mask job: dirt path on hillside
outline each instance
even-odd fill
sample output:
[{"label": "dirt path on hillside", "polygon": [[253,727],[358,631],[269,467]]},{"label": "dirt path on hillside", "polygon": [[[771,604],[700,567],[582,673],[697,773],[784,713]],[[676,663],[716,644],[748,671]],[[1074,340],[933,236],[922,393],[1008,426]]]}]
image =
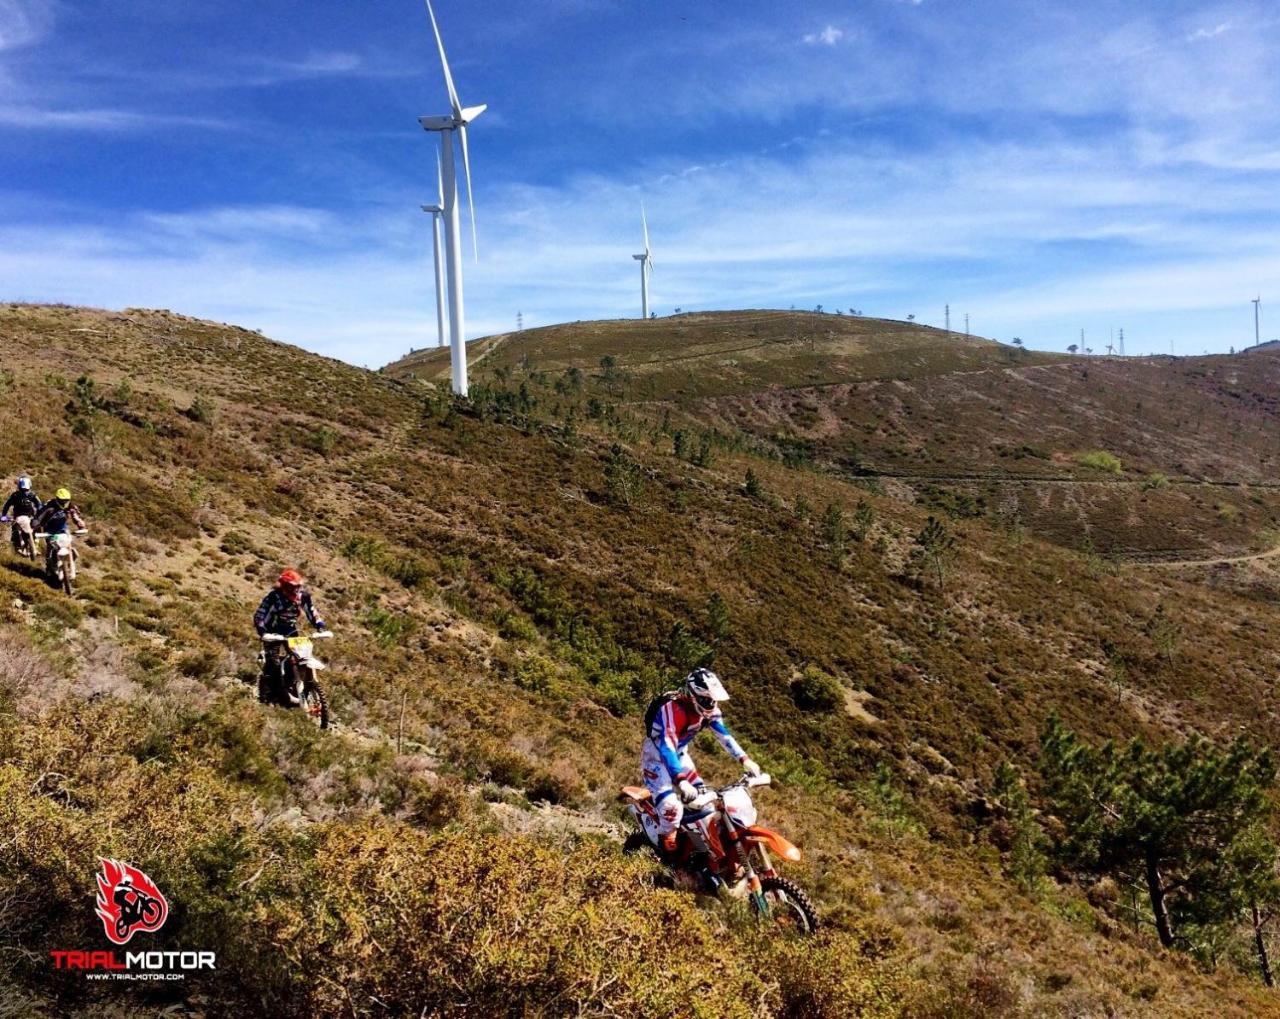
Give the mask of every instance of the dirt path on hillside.
[{"label": "dirt path on hillside", "polygon": [[1150,562],[1132,562],[1127,565],[1137,567],[1173,568],[1227,565],[1253,562],[1280,557],[1280,544],[1268,550],[1240,556],[1222,557],[1208,559],[1156,561]]},{"label": "dirt path on hillside", "polygon": [[[858,472],[838,475],[850,479],[881,479],[962,484],[997,483],[1001,484],[1076,485],[1124,487],[1140,487],[1151,484],[1147,478],[1101,478],[1075,477],[1068,475],[1049,475],[993,473],[974,472],[969,474],[918,472],[866,469]],[[1224,479],[1169,478],[1166,483],[1171,486],[1218,488],[1244,488],[1270,490],[1280,490],[1280,482]]]}]

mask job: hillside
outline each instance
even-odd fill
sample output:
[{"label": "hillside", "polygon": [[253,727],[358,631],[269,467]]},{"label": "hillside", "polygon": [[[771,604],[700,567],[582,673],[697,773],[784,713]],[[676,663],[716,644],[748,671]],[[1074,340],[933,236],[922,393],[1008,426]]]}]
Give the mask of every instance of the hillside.
[{"label": "hillside", "polygon": [[[509,334],[472,344],[479,373],[557,372],[571,367],[600,376],[602,356],[614,358],[615,391],[621,403],[694,429],[754,437],[759,447],[794,465],[812,465],[839,476],[879,479],[892,494],[940,509],[1026,528],[1069,547],[1109,555],[1158,560],[1241,554],[1272,547],[1280,537],[1280,456],[1273,426],[1280,409],[1280,351],[1261,349],[1229,356],[1186,358],[1069,357],[1036,353],[899,322],[806,313],[711,313],[644,322],[583,323]],[[447,378],[447,352],[419,351],[385,369],[395,377]]]},{"label": "hillside", "polygon": [[[1075,362],[868,320],[772,314],[638,323],[643,339],[609,324],[537,330],[479,344],[473,401],[457,405],[432,384],[438,353],[372,374],[243,331],[166,312],[1,305],[0,464],[30,471],[43,492],[67,483],[92,522],[79,596],[68,601],[6,552],[0,572],[0,809],[12,852],[0,855],[4,984],[14,1015],[149,1014],[170,1003],[191,1013],[319,1016],[448,1014],[784,1016],[1269,1015],[1280,1009],[1234,948],[1213,968],[1169,952],[1064,873],[1019,885],[990,816],[995,770],[1008,761],[1032,778],[1041,730],[1052,711],[1090,739],[1244,734],[1274,746],[1280,729],[1273,684],[1280,653],[1277,560],[1154,568],[1086,554],[1028,510],[1022,522],[963,504],[964,486],[910,480],[903,435],[941,435],[960,408],[1022,400],[1013,425],[995,408],[965,419],[974,441],[940,440],[929,464],[947,478],[1007,466],[1000,444],[1044,444],[1054,469],[1079,488],[1095,481],[1073,455],[1100,447],[1123,458],[1117,504],[1160,519],[1161,537],[1131,547],[1249,550],[1273,523],[1265,434],[1277,434],[1274,360],[1155,363]],[[665,887],[655,866],[621,857],[617,787],[636,780],[640,717],[648,697],[709,652],[730,689],[733,729],[778,784],[758,798],[762,814],[806,851],[791,873],[813,891],[829,923],[816,943],[761,934],[743,916]],[[217,976],[125,993],[49,970],[48,950],[102,943],[90,893],[99,855],[138,861],[180,907],[159,945],[218,948]],[[337,727],[327,734],[253,700],[252,608],[286,563],[306,572],[338,638],[325,652]],[[1154,414],[1196,399],[1198,429],[1138,456],[1114,438],[1137,426],[1108,395],[1141,377]],[[912,565],[913,538],[942,504],[957,544],[941,585]],[[1065,424],[1086,399],[1098,404],[1098,429],[1072,448]],[[1213,466],[1250,487],[1209,496],[1188,481]],[[719,368],[705,375],[671,353],[676,338]],[[732,772],[709,743],[698,759],[713,780]],[[1118,510],[1081,506],[1096,536]],[[842,508],[849,533],[833,536],[828,507]],[[1160,470],[1170,483],[1143,487],[1138,477]]]},{"label": "hillside", "polygon": [[[687,313],[649,321],[627,320],[585,322],[543,327],[481,339],[468,344],[473,362],[487,370],[539,369],[562,372],[570,368],[595,372],[603,357],[611,357],[631,374],[629,394],[636,398],[683,398],[691,400],[801,386],[823,386],[900,376],[927,377],[988,368],[1015,362],[1052,363],[1062,359],[1052,355],[1013,350],[988,340],[903,322],[849,316],[771,311]],[[412,374],[427,381],[449,379],[448,351],[429,348],[411,353],[385,370],[397,378]]]}]

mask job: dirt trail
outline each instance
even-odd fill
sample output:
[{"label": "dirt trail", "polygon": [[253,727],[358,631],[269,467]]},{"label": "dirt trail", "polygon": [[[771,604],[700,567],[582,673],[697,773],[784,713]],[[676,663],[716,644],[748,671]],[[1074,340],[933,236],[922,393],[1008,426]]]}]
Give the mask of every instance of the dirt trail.
[{"label": "dirt trail", "polygon": [[1147,562],[1132,562],[1127,564],[1136,567],[1169,568],[1196,567],[1235,564],[1251,562],[1280,557],[1280,544],[1270,549],[1260,552],[1239,556],[1223,557],[1195,560],[1178,560]]}]

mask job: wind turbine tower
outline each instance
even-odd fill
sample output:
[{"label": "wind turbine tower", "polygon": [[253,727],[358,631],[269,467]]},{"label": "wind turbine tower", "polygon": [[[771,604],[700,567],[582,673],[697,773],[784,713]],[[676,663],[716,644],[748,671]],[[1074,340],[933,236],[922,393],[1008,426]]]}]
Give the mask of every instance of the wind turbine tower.
[{"label": "wind turbine tower", "polygon": [[425,0],[428,10],[442,65],[451,111],[446,115],[420,117],[419,122],[424,129],[441,134],[441,183],[443,194],[444,234],[451,348],[452,386],[454,394],[465,397],[468,393],[460,227],[454,145],[455,134],[460,143],[463,171],[466,179],[473,237],[473,250],[478,260],[478,248],[467,139],[467,127],[488,108],[485,104],[465,108],[461,105],[452,77],[438,26],[430,0]]},{"label": "wind turbine tower", "polygon": [[649,278],[652,267],[650,245],[647,227],[647,220],[643,204],[642,205],[642,225],[644,241],[644,253],[632,256],[640,262],[641,278],[642,318],[646,321],[649,317]]},{"label": "wind turbine tower", "polygon": [[440,219],[444,213],[443,196],[443,186],[440,166],[438,162],[438,197],[436,205],[421,205],[422,211],[432,216],[433,245],[438,333],[437,347],[444,347],[446,334],[445,309],[444,263],[442,251]]}]

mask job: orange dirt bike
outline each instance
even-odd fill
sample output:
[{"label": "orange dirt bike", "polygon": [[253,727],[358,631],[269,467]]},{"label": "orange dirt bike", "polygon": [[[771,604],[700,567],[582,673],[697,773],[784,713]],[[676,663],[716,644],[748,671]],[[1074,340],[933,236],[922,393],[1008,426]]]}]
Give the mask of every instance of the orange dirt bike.
[{"label": "orange dirt bike", "polygon": [[28,515],[19,515],[13,518],[5,517],[0,517],[0,522],[6,522],[11,523],[11,542],[14,552],[18,555],[34,561],[36,557],[35,538],[32,527],[32,518]]},{"label": "orange dirt bike", "polygon": [[72,532],[63,532],[56,534],[38,533],[33,536],[45,542],[45,571],[50,581],[61,588],[68,595],[72,595],[77,574],[78,552],[74,547],[73,534],[77,536],[88,534],[87,529],[82,528]]},{"label": "orange dirt bike", "polygon": [[[264,673],[259,680],[258,696],[261,703],[274,703],[288,708],[301,707],[321,729],[329,728],[330,718],[326,696],[315,675],[327,666],[314,655],[313,640],[333,638],[331,631],[318,631],[310,635],[289,637],[270,633],[261,636],[264,647],[260,660],[264,666]],[[278,687],[265,674],[267,655],[279,655],[281,681]]]},{"label": "orange dirt bike", "polygon": [[705,790],[686,807],[673,856],[661,851],[657,814],[648,788],[625,786],[619,796],[641,828],[624,842],[623,852],[632,853],[649,848],[674,871],[699,877],[708,889],[735,899],[746,899],[761,919],[770,919],[804,933],[815,933],[819,923],[816,909],[807,895],[795,882],[778,874],[769,853],[794,862],[801,859],[801,850],[777,832],[757,825],[757,813],[749,789],[771,784],[769,775],[745,776],[720,790]]}]

